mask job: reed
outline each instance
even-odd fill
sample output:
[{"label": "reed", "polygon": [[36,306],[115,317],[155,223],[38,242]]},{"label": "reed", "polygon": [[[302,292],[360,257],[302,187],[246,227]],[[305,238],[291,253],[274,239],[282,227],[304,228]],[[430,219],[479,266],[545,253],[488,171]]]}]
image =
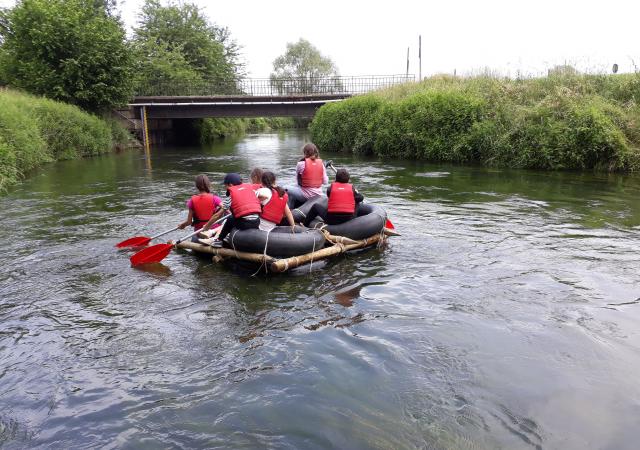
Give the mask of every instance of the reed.
[{"label": "reed", "polygon": [[71,159],[101,154],[110,151],[115,147],[127,145],[131,137],[121,126],[113,121],[108,121],[83,111],[77,107],[48,99],[28,95],[11,90],[2,90],[0,94],[0,191],[4,191],[34,168],[42,164],[58,160]]},{"label": "reed", "polygon": [[640,74],[607,75],[580,74],[569,71],[557,71],[546,77],[522,79],[512,79],[486,75],[467,77],[439,75],[417,82],[404,84],[321,107],[311,125],[312,139],[323,149],[395,157],[459,163],[475,163],[494,166],[548,169],[591,169],[611,171],[631,171],[640,169]]}]

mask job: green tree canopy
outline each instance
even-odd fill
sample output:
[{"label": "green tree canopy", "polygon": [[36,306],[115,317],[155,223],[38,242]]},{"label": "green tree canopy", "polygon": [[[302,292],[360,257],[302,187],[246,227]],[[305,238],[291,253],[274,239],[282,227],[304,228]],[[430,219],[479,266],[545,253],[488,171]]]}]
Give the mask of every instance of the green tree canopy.
[{"label": "green tree canopy", "polygon": [[301,93],[334,92],[339,91],[341,87],[338,77],[338,69],[330,58],[323,56],[318,49],[305,39],[301,39],[295,43],[288,43],[284,54],[275,59],[271,76],[272,85],[281,93]]},{"label": "green tree canopy", "polygon": [[113,15],[113,2],[96,0],[21,0],[12,8],[3,12],[0,21],[0,79],[12,86],[40,95],[78,105],[86,110],[97,111],[127,102],[131,94],[131,56],[125,40],[125,33],[118,17]]},{"label": "green tree canopy", "polygon": [[239,57],[239,47],[231,37],[229,31],[209,22],[203,12],[195,4],[170,2],[164,7],[159,0],[146,0],[139,18],[139,23],[134,32],[133,45],[136,53],[138,86],[142,89],[156,88],[181,90],[189,86],[218,83],[230,89],[235,89],[236,82],[243,74],[243,66]]}]

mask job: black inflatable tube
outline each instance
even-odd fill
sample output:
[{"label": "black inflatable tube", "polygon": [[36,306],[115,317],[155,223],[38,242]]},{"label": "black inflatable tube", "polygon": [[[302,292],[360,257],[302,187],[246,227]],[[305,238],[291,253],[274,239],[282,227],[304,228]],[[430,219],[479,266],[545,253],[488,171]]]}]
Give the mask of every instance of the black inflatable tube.
[{"label": "black inflatable tube", "polygon": [[[342,236],[357,240],[365,239],[379,233],[383,230],[387,218],[385,210],[377,205],[360,203],[357,209],[357,217],[342,224],[336,225],[327,225],[323,227],[331,234],[337,236]],[[325,224],[317,220],[311,223],[311,227],[319,228]]]},{"label": "black inflatable tube", "polygon": [[[296,223],[304,222],[305,219],[312,207],[317,203],[326,211],[328,199],[325,195],[318,195],[320,196],[313,197],[297,208],[292,209],[292,214]],[[282,222],[281,225],[285,225]]]},{"label": "black inflatable tube", "polygon": [[266,254],[273,257],[280,258],[303,255],[323,248],[325,244],[325,238],[321,231],[299,226],[295,226],[295,233],[291,233],[291,227],[287,226],[279,226],[268,232],[257,229],[241,230],[233,229],[229,235],[226,246],[240,251],[253,253],[264,254],[266,245]]}]

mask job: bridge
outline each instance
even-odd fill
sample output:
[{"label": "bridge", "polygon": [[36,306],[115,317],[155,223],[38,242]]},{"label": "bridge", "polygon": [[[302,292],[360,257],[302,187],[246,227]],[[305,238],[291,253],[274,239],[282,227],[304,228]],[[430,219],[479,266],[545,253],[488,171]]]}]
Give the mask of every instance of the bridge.
[{"label": "bridge", "polygon": [[194,119],[212,117],[291,117],[312,118],[319,107],[327,103],[340,101],[350,97],[414,80],[414,75],[378,75],[376,76],[276,78],[264,79],[244,78],[237,80],[184,84],[168,83],[145,86],[141,87],[128,107],[115,112],[123,120],[129,128],[140,131],[144,137],[150,131],[168,129],[172,128],[171,119]]}]

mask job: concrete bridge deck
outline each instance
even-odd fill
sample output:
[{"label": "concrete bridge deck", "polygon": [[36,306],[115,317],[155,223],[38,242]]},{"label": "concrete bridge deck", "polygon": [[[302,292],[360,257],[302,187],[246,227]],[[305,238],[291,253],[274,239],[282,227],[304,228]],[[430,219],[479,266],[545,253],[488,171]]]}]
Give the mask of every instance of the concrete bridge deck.
[{"label": "concrete bridge deck", "polygon": [[218,117],[313,117],[317,109],[326,103],[340,101],[353,95],[351,94],[313,94],[309,95],[251,96],[226,95],[216,96],[138,96],[128,105],[133,113],[131,119],[142,119],[142,106],[146,109],[147,119],[178,119]]}]

